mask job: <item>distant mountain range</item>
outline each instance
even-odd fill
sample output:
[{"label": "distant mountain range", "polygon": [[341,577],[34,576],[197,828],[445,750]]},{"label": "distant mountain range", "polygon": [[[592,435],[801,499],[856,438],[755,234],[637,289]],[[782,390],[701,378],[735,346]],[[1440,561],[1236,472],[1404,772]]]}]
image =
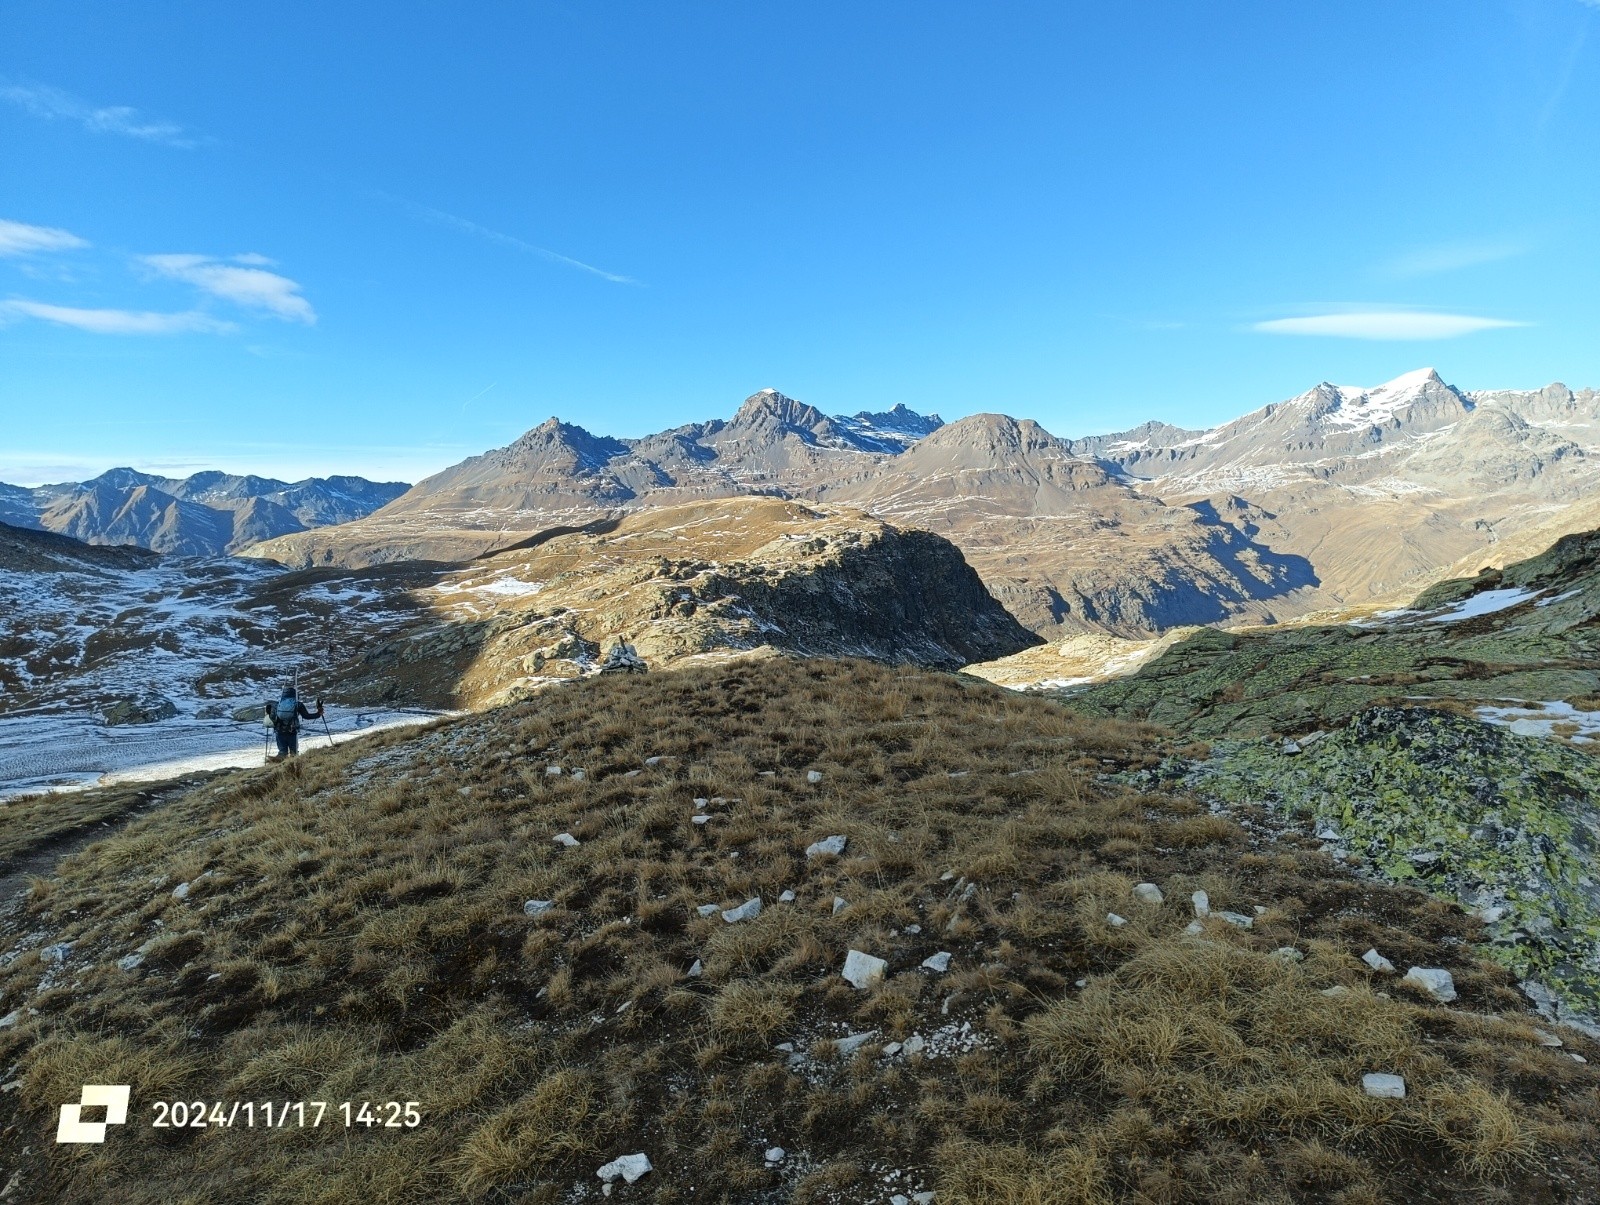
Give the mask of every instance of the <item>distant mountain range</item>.
[{"label": "distant mountain range", "polygon": [[638,439],[614,439],[552,417],[517,440],[433,475],[365,519],[268,541],[248,551],[296,565],[363,565],[408,558],[460,559],[506,545],[544,528],[585,525],[608,515],[700,499],[759,494],[856,506],[900,526],[929,528],[956,542],[990,589],[1026,626],[1043,635],[1099,630],[1133,636],[1190,623],[1281,620],[1322,609],[1406,596],[1472,558],[1495,559],[1495,544],[1535,530],[1546,540],[1593,525],[1592,499],[1600,490],[1600,393],[1554,385],[1535,391],[1463,392],[1426,368],[1372,389],[1326,384],[1208,431],[1154,422],[1113,434],[1070,441],[1029,420],[982,413],[949,423],[905,408],[835,418],[769,388],[747,398],[731,419],[687,425]]},{"label": "distant mountain range", "polygon": [[359,519],[405,493],[406,483],[378,483],[350,475],[307,479],[296,483],[210,471],[175,480],[120,467],[84,482],[25,487],[0,484],[0,522],[72,536],[92,545],[133,545],[179,556],[220,555],[274,537]]}]

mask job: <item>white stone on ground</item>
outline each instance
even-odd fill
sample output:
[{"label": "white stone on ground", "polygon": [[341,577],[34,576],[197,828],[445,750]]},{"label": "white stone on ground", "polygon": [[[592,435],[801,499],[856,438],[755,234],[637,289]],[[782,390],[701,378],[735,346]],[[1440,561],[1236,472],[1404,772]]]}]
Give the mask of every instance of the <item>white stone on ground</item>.
[{"label": "white stone on ground", "polygon": [[4,1029],[13,1027],[21,1020],[22,1014],[21,1010],[14,1010],[0,1018],[0,1029]]},{"label": "white stone on ground", "polygon": [[692,817],[692,823],[698,826],[705,825],[712,818],[710,815],[702,814],[697,814]]},{"label": "white stone on ground", "polygon": [[697,906],[696,910],[699,916],[704,917],[708,917],[721,911],[720,906],[716,904],[705,904]]},{"label": "white stone on ground", "polygon": [[857,989],[864,990],[884,980],[887,968],[887,961],[851,948],[848,953],[840,974]]},{"label": "white stone on ground", "polygon": [[144,955],[136,952],[125,956],[117,961],[116,966],[123,971],[131,971],[138,968],[144,960]]},{"label": "white stone on ground", "polygon": [[703,972],[702,960],[697,959],[692,965],[686,973],[687,977],[695,978],[701,976]]},{"label": "white stone on ground", "polygon": [[556,835],[553,839],[554,842],[568,848],[578,847],[582,843],[569,832],[564,832]]},{"label": "white stone on ground", "polygon": [[608,1185],[619,1177],[631,1184],[653,1170],[649,1159],[644,1152],[620,1156],[616,1159],[600,1167],[595,1174]]},{"label": "white stone on ground", "polygon": [[181,901],[186,900],[189,894],[191,887],[190,883],[184,882],[176,886],[171,893],[174,898]]},{"label": "white stone on ground", "polygon": [[563,773],[561,765],[547,765],[545,772],[547,776],[558,776]]},{"label": "white stone on ground", "polygon": [[1533,1032],[1536,1036],[1540,1045],[1553,1048],[1563,1047],[1564,1043],[1560,1037],[1546,1030],[1533,1026]]},{"label": "white stone on ground", "polygon": [[646,766],[654,766],[659,765],[665,758],[659,754],[654,756],[648,757],[643,761]]},{"label": "white stone on ground", "polygon": [[950,952],[941,951],[923,960],[920,966],[936,973],[944,973],[948,970],[952,957]]},{"label": "white stone on ground", "polygon": [[1404,1099],[1406,1092],[1404,1079],[1398,1075],[1383,1073],[1368,1073],[1363,1076],[1362,1083],[1363,1089],[1367,1095],[1381,1098]]},{"label": "white stone on ground", "polygon": [[921,1035],[914,1034],[905,1041],[902,1046],[902,1053],[908,1056],[919,1054],[925,1049],[926,1041]]},{"label": "white stone on ground", "polygon": [[1208,894],[1202,890],[1197,890],[1191,896],[1194,914],[1197,918],[1206,918],[1210,913],[1210,907]]},{"label": "white stone on ground", "polygon": [[779,897],[779,902],[783,903],[794,902],[797,898],[794,890],[784,890]]},{"label": "white stone on ground", "polygon": [[1230,924],[1243,929],[1252,929],[1254,921],[1252,917],[1242,914],[1228,911],[1216,912],[1216,916]]},{"label": "white stone on ground", "polygon": [[813,784],[820,783],[823,779],[823,775],[821,771],[815,770],[809,770],[806,777],[808,783]]},{"label": "white stone on ground", "polygon": [[836,914],[846,907],[848,902],[842,897],[836,896],[833,901],[832,909],[832,913]]},{"label": "white stone on ground", "polygon": [[766,1150],[764,1156],[766,1162],[770,1164],[775,1164],[783,1161],[787,1153],[783,1147],[774,1146]]},{"label": "white stone on ground", "polygon": [[904,932],[909,935],[916,935],[921,933],[922,929],[920,925],[914,923],[906,926]]},{"label": "white stone on ground", "polygon": [[762,909],[762,903],[759,897],[754,897],[736,908],[722,912],[722,917],[726,923],[736,923],[759,916]]},{"label": "white stone on ground", "polygon": [[536,900],[530,899],[524,903],[524,913],[530,917],[536,917],[554,908],[554,902],[550,900]]},{"label": "white stone on ground", "polygon": [[693,801],[694,806],[697,808],[704,809],[709,805],[709,799],[705,797],[696,797]]},{"label": "white stone on ground", "polygon": [[1384,974],[1392,974],[1396,973],[1396,968],[1392,962],[1377,952],[1375,948],[1372,948],[1362,955],[1362,961],[1374,971]]},{"label": "white stone on ground", "polygon": [[891,1042],[884,1046],[882,1052],[884,1056],[891,1057],[899,1053],[903,1047],[901,1042]]},{"label": "white stone on ground", "polygon": [[1144,902],[1158,906],[1164,904],[1164,896],[1159,887],[1155,883],[1144,882],[1136,885],[1133,889],[1132,893],[1134,897]]},{"label": "white stone on ground", "polygon": [[1197,918],[1189,923],[1185,928],[1184,933],[1191,936],[1199,935],[1204,932],[1204,926],[1202,921]]},{"label": "white stone on ground", "polygon": [[846,835],[833,835],[807,846],[805,853],[807,860],[823,854],[841,855],[845,850],[848,840]]},{"label": "white stone on ground", "polygon": [[868,1042],[876,1036],[878,1031],[873,1030],[848,1035],[842,1038],[835,1039],[834,1044],[837,1052],[842,1056],[850,1056],[858,1051]]},{"label": "white stone on ground", "polygon": [[1350,989],[1342,985],[1335,985],[1320,991],[1321,995],[1326,997],[1335,998],[1342,997],[1350,994]]},{"label": "white stone on ground", "polygon": [[1419,988],[1434,999],[1442,1003],[1448,1003],[1457,999],[1457,995],[1450,972],[1441,968],[1425,968],[1412,966],[1400,982]]}]

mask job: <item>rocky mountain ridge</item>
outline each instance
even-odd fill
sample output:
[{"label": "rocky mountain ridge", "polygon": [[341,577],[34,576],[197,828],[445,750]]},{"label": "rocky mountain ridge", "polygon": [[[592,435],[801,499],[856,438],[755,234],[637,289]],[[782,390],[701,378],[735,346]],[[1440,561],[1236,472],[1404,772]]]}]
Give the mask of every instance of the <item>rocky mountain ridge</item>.
[{"label": "rocky mountain ridge", "polygon": [[169,478],[118,467],[87,481],[23,487],[0,483],[0,520],[13,526],[51,531],[93,544],[138,546],[174,556],[218,556],[274,537],[362,518],[405,492],[407,485],[397,482],[376,483],[354,475],[311,478],[292,483],[257,476],[205,471],[182,478]]},{"label": "rocky mountain ridge", "polygon": [[249,552],[295,565],[370,564],[408,558],[457,559],[505,546],[540,531],[688,501],[766,495],[862,508],[896,524],[928,528],[954,541],[988,586],[1030,629],[1049,638],[1094,630],[1133,638],[1188,624],[1275,623],[1320,610],[1405,598],[1458,563],[1534,529],[1551,537],[1585,526],[1580,513],[1600,486],[1600,393],[1554,385],[1535,391],[1462,392],[1427,368],[1371,389],[1325,384],[1208,431],[1193,431],[1154,421],[1125,432],[1076,440],[1057,437],[1032,420],[980,413],[949,423],[906,409],[836,418],[769,388],[747,398],[731,419],[692,424],[638,439],[610,439],[553,418],[512,443],[434,475],[364,520],[265,542]]}]

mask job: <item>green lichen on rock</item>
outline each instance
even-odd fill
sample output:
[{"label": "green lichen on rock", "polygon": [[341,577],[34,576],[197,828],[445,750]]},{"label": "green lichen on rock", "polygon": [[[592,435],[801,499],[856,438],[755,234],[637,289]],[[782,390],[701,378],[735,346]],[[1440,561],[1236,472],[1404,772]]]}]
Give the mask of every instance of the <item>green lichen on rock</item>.
[{"label": "green lichen on rock", "polygon": [[1373,707],[1298,753],[1286,753],[1281,742],[1229,740],[1213,743],[1210,759],[1190,766],[1185,783],[1199,794],[1223,804],[1266,803],[1311,823],[1336,851],[1349,851],[1386,877],[1412,881],[1485,917],[1492,956],[1524,977],[1549,983],[1568,1006],[1592,1017],[1600,1012],[1600,870],[1600,760],[1558,742],[1521,736],[1455,713],[1412,707]]}]

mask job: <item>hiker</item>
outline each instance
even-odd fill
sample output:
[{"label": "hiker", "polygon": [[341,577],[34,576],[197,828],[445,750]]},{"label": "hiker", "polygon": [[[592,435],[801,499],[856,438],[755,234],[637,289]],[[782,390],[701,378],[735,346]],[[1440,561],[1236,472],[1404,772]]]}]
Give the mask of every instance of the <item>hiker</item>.
[{"label": "hiker", "polygon": [[297,688],[293,685],[286,685],[277,704],[266,704],[266,722],[271,725],[277,744],[278,754],[268,760],[280,760],[298,755],[298,736],[301,719],[319,719],[324,717],[324,708],[320,696],[316,702],[316,711],[309,711],[297,697]]}]

